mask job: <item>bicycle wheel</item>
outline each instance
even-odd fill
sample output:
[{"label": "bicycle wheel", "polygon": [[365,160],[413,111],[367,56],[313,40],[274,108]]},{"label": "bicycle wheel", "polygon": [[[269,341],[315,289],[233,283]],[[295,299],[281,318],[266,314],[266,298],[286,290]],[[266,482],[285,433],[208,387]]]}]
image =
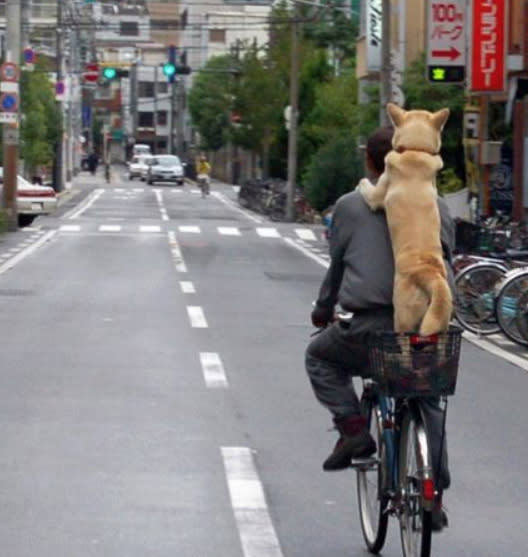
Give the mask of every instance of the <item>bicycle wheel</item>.
[{"label": "bicycle wheel", "polygon": [[524,329],[519,329],[519,311],[524,315],[523,307],[520,302],[522,296],[528,289],[528,271],[524,270],[516,270],[507,274],[500,286],[496,301],[496,313],[499,326],[507,337],[517,343],[524,346],[528,346],[528,341],[524,334]]},{"label": "bicycle wheel", "polygon": [[418,414],[408,409],[403,416],[400,433],[399,450],[399,482],[402,498],[399,518],[401,542],[404,557],[429,557],[431,549],[432,520],[431,509],[426,509],[424,505],[425,494],[427,493],[431,501],[431,508],[434,495],[434,485],[432,481],[432,468],[426,433]]},{"label": "bicycle wheel", "polygon": [[366,417],[371,434],[376,441],[378,448],[376,458],[371,462],[357,468],[357,489],[360,519],[363,536],[368,550],[372,553],[378,553],[382,548],[385,542],[388,527],[387,498],[385,494],[386,478],[386,451],[383,436],[383,423],[380,409],[376,402],[376,394],[363,397],[361,402],[362,414]]},{"label": "bicycle wheel", "polygon": [[518,301],[518,305],[517,309],[516,320],[517,327],[521,336],[528,342],[528,289],[520,297]]},{"label": "bicycle wheel", "polygon": [[500,328],[495,315],[495,288],[497,284],[504,276],[507,268],[497,263],[489,263],[479,262],[464,268],[455,278],[455,312],[456,318],[463,328],[476,334],[487,335],[499,332]]}]

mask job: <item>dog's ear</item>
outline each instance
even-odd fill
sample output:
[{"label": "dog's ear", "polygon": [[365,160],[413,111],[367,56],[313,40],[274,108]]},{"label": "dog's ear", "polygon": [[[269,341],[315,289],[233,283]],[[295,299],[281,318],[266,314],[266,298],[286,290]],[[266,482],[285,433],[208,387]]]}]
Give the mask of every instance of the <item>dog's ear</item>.
[{"label": "dog's ear", "polygon": [[443,128],[449,116],[450,112],[448,108],[444,108],[432,114],[432,117],[431,117],[433,125],[438,131],[442,131]]},{"label": "dog's ear", "polygon": [[394,126],[396,127],[400,126],[403,122],[406,112],[406,111],[393,103],[388,103],[386,107],[387,112]]}]

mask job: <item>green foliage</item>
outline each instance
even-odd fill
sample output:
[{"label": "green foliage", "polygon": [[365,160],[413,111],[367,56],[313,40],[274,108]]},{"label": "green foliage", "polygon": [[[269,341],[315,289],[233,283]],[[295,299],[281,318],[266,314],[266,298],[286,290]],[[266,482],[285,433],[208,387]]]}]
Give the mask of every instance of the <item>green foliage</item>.
[{"label": "green foliage", "polygon": [[229,116],[232,104],[233,76],[230,72],[234,70],[232,57],[228,55],[222,55],[210,59],[204,68],[196,77],[188,96],[189,109],[194,125],[199,131],[202,142],[201,149],[216,151],[226,144],[228,138]]},{"label": "green foliage", "polygon": [[21,110],[22,114],[20,132],[21,142],[20,155],[24,162],[26,174],[31,174],[39,166],[52,166],[54,151],[53,147],[62,134],[62,112],[57,108],[53,86],[48,77],[44,67],[38,64],[34,72],[22,72],[20,85],[21,95]]},{"label": "green foliage", "polygon": [[0,234],[6,233],[8,230],[8,218],[5,209],[0,208]]},{"label": "green foliage", "polygon": [[348,134],[342,134],[332,138],[318,150],[308,166],[304,175],[305,193],[307,200],[316,210],[321,211],[331,205],[342,195],[354,189],[363,174],[363,168],[362,157],[358,150],[355,138]]},{"label": "green foliage", "polygon": [[464,188],[464,181],[456,175],[455,170],[451,167],[445,168],[438,174],[437,179],[437,188],[440,195],[444,195],[449,193],[453,193],[460,190]]}]

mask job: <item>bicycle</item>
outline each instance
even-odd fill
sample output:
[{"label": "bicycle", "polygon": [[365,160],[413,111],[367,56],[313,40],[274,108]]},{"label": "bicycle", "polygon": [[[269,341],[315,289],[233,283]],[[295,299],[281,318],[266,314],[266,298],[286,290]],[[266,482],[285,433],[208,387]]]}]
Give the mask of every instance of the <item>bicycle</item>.
[{"label": "bicycle", "polygon": [[[372,379],[363,379],[364,387],[361,399],[361,409],[372,435],[377,442],[377,453],[371,458],[352,461],[351,467],[356,470],[359,511],[363,538],[370,553],[379,553],[385,542],[390,515],[399,518],[402,549],[405,557],[429,557],[431,550],[432,512],[438,492],[435,481],[439,473],[444,441],[447,409],[447,397],[455,393],[462,329],[452,326],[447,333],[423,337],[413,334],[398,334],[390,332],[375,334],[370,345]],[[421,401],[425,397],[441,397],[444,403],[444,411],[440,454],[437,462],[433,462]]]},{"label": "bicycle", "polygon": [[201,197],[204,198],[209,195],[210,191],[210,179],[208,175],[206,174],[198,174],[197,179],[198,185],[201,191]]}]

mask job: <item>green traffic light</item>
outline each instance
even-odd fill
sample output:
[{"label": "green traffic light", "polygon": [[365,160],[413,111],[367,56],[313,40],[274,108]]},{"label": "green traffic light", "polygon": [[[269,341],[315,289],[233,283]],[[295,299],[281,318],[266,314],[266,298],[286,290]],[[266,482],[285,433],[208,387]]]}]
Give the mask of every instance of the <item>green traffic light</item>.
[{"label": "green traffic light", "polygon": [[103,69],[103,75],[106,79],[110,80],[115,78],[117,74],[117,72],[115,68],[108,67]]},{"label": "green traffic light", "polygon": [[174,64],[170,63],[165,63],[162,69],[164,74],[168,77],[169,77],[173,76],[176,72],[176,68]]}]

